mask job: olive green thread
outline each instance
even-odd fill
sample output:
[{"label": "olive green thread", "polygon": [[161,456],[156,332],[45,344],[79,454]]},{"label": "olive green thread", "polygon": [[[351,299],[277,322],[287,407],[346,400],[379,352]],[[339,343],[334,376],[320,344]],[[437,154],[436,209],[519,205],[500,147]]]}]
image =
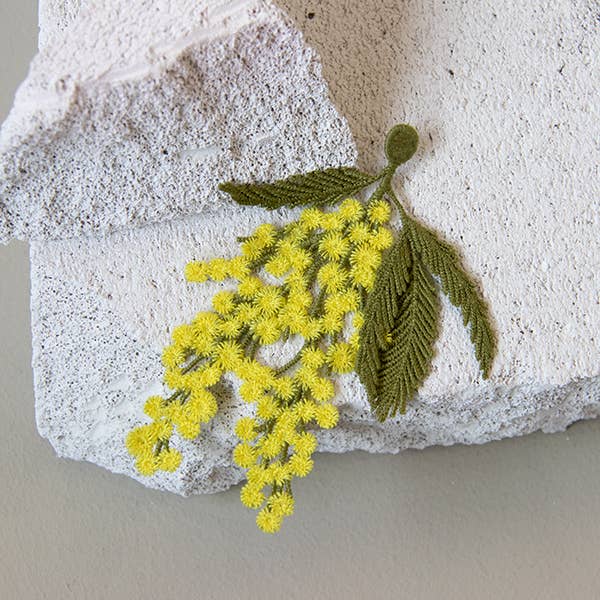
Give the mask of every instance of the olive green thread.
[{"label": "olive green thread", "polygon": [[489,377],[493,361],[496,354],[496,337],[491,325],[491,321],[487,304],[481,295],[476,284],[467,274],[462,266],[456,250],[449,244],[441,240],[435,232],[412,220],[409,224],[409,234],[413,243],[418,250],[431,273],[440,278],[442,290],[452,304],[461,310],[464,327],[470,326],[470,336],[484,379]]},{"label": "olive green thread", "polygon": [[375,182],[379,178],[371,176],[351,167],[339,167],[292,176],[287,179],[274,183],[250,184],[228,182],[220,185],[219,189],[229,194],[236,203],[247,206],[259,206],[272,210],[283,207],[316,206],[322,206],[335,204],[347,196],[351,196]]}]

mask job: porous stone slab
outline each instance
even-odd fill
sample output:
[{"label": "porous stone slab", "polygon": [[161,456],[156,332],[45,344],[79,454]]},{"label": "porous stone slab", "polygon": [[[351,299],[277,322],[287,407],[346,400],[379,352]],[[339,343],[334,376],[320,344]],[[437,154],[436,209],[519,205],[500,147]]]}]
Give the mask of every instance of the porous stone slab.
[{"label": "porous stone slab", "polygon": [[[47,24],[49,9],[57,10],[55,24],[31,65],[29,75],[16,94],[15,104],[0,132],[0,243],[14,237],[25,239],[56,239],[98,233],[201,213],[219,202],[218,182],[231,179],[270,179],[299,170],[308,170],[324,163],[353,162],[353,144],[347,127],[330,102],[315,53],[306,46],[299,31],[267,0],[86,1],[85,2],[77,13],[77,3],[41,6]],[[338,144],[344,151],[330,150]]]},{"label": "porous stone slab", "polygon": [[[489,382],[482,382],[457,310],[443,302],[442,329],[431,377],[405,415],[381,425],[371,418],[363,390],[354,375],[341,377],[336,400],[343,414],[338,428],[319,433],[320,450],[341,452],[358,448],[374,452],[391,452],[436,444],[477,443],[536,431],[559,431],[580,418],[598,417],[600,408],[598,273],[600,269],[598,192],[599,126],[593,110],[597,84],[598,38],[593,36],[593,2],[582,0],[549,6],[544,2],[514,3],[502,13],[495,3],[482,0],[403,2],[368,0],[343,12],[334,0],[322,2],[305,32],[321,52],[335,101],[350,118],[366,166],[382,164],[380,140],[387,128],[399,120],[414,123],[422,134],[422,148],[402,172],[407,201],[416,215],[440,230],[462,249],[467,267],[481,283],[499,334],[499,354]],[[160,350],[171,327],[206,309],[215,286],[186,285],[181,272],[187,260],[235,253],[235,239],[266,219],[282,224],[297,213],[271,213],[216,203],[200,215],[94,237],[32,243],[32,319],[38,428],[62,456],[87,460],[138,478],[122,444],[128,430],[143,420],[140,409],[146,396],[161,390]],[[186,458],[179,472],[141,480],[147,485],[184,494],[224,490],[244,475],[231,464],[232,424],[247,408],[236,400],[234,380],[221,386],[219,415],[196,442],[179,441]],[[284,3],[299,23],[303,19],[304,7],[290,0]],[[333,142],[321,158],[338,148]]]}]

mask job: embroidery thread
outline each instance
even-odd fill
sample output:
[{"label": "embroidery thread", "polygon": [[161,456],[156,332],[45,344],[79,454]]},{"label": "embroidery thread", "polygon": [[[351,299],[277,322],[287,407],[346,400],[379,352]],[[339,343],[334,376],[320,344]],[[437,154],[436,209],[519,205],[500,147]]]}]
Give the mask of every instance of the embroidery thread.
[{"label": "embroidery thread", "polygon": [[[130,432],[125,443],[141,474],[150,475],[159,470],[176,471],[183,457],[171,442],[174,432],[186,440],[198,438],[201,426],[215,417],[219,407],[212,387],[230,372],[240,381],[239,396],[252,406],[252,415],[239,418],[234,430],[240,441],[233,451],[233,462],[247,470],[247,481],[241,491],[241,503],[258,511],[256,522],[264,532],[274,533],[294,510],[292,478],[306,476],[313,467],[312,455],[318,446],[313,430],[335,428],[340,416],[333,402],[335,376],[356,370],[366,390],[374,415],[382,421],[404,412],[429,373],[439,329],[440,304],[437,277],[443,291],[462,312],[464,324],[470,326],[470,334],[484,378],[488,377],[497,347],[487,308],[477,286],[462,268],[456,250],[408,214],[392,189],[392,178],[398,166],[410,159],[418,147],[418,134],[412,126],[402,124],[391,129],[384,146],[389,165],[376,177],[348,167],[311,172],[273,183],[251,184],[224,183],[219,187],[239,204],[272,208],[305,206],[298,219],[282,227],[262,224],[249,237],[239,238],[241,254],[233,258],[188,263],[185,273],[188,282],[238,280],[237,288],[219,292],[212,298],[212,310],[199,313],[191,323],[178,326],[172,331],[172,343],[163,351],[164,382],[173,392],[169,397],[152,396],[146,402],[144,411],[153,421]],[[284,365],[270,365],[266,359],[270,344],[287,343],[296,348]],[[398,211],[403,226],[395,241],[389,225],[392,206]],[[365,203],[349,197],[378,182],[377,187]]]}]

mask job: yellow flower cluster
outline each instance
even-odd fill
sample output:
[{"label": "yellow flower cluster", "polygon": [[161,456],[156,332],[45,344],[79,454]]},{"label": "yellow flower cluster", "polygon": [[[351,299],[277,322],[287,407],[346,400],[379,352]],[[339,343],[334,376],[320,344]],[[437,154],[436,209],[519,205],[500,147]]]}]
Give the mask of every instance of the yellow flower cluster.
[{"label": "yellow flower cluster", "polygon": [[[312,208],[305,209],[298,220],[280,229],[266,223],[241,242],[241,254],[232,259],[216,258],[206,262],[190,262],[184,273],[190,282],[238,279],[236,291],[221,291],[212,298],[212,310],[199,313],[192,322],[173,329],[171,344],[163,350],[164,382],[174,393],[166,398],[150,397],[144,410],[152,422],[133,430],[126,439],[128,451],[135,457],[139,472],[149,476],[158,470],[174,471],[179,465],[182,456],[170,446],[173,433],[190,440],[199,436],[201,425],[214,418],[218,406],[211,389],[227,373],[233,373],[240,382],[239,397],[253,405],[253,416],[240,418],[234,430],[240,442],[233,451],[234,463],[247,470],[247,482],[240,493],[243,504],[258,511],[256,522],[264,532],[278,531],[284,518],[294,511],[291,480],[311,472],[317,441],[313,429],[335,427],[340,416],[332,401],[335,394],[333,376],[354,370],[365,292],[371,291],[383,251],[393,243],[391,232],[384,226],[390,215],[388,203],[376,199],[366,208],[358,200],[347,199],[333,212]],[[260,348],[294,336],[303,338],[302,349],[285,366],[265,365],[259,359]]]}]

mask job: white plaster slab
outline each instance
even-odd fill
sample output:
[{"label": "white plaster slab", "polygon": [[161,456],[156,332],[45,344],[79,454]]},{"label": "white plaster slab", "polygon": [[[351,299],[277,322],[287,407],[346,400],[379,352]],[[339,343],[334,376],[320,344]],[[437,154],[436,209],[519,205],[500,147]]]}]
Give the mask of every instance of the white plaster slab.
[{"label": "white plaster slab", "polygon": [[[444,303],[442,332],[431,377],[406,415],[382,426],[371,419],[362,389],[353,375],[340,380],[337,401],[343,412],[339,428],[320,434],[320,450],[341,452],[358,448],[380,453],[438,444],[479,443],[538,430],[559,431],[577,419],[596,417],[600,412],[600,357],[598,141],[600,134],[597,106],[599,40],[594,34],[593,2],[585,0],[549,5],[541,0],[498,8],[496,3],[472,0],[450,3],[438,0],[398,3],[369,0],[338,15],[330,0],[306,27],[321,51],[334,99],[352,123],[364,163],[372,167],[382,162],[380,138],[395,121],[410,121],[421,131],[422,148],[404,170],[406,196],[416,215],[439,229],[462,249],[467,266],[480,282],[491,305],[500,340],[499,355],[489,382],[481,383],[469,344],[456,310]],[[170,328],[208,306],[211,288],[185,284],[181,273],[187,260],[234,252],[234,237],[245,234],[265,218],[281,223],[291,216],[217,203],[200,215],[94,237],[33,243],[32,248],[32,315],[38,428],[62,456],[87,460],[136,477],[122,442],[127,431],[141,420],[142,399],[160,388],[159,352]],[[243,475],[230,461],[232,423],[242,409],[228,385],[223,387],[221,412],[199,442],[181,442],[186,459],[178,474],[157,476],[143,483],[184,494],[225,489]],[[352,144],[338,145],[328,137],[316,160],[342,162],[351,157]],[[298,20],[305,9],[291,0],[286,3]],[[273,163],[273,173],[286,173],[286,161]],[[250,161],[245,167],[248,173],[258,166]]]}]

